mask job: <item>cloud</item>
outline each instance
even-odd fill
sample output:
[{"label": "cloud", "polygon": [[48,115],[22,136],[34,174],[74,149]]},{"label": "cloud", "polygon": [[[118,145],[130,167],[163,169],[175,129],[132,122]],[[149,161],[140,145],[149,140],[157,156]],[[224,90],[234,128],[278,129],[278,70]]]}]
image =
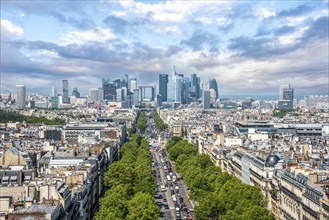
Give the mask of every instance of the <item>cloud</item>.
[{"label": "cloud", "polygon": [[75,44],[79,45],[88,43],[89,42],[104,42],[108,40],[111,40],[116,38],[114,34],[113,34],[111,30],[98,27],[96,28],[90,29],[86,31],[72,31],[65,34],[60,37],[60,40],[64,42],[66,44]]},{"label": "cloud", "polygon": [[114,31],[117,33],[124,34],[126,33],[125,27],[126,29],[126,27],[129,23],[125,20],[121,18],[116,16],[110,15],[104,19],[104,23]]},{"label": "cloud", "polygon": [[261,20],[267,19],[271,17],[276,16],[277,13],[276,12],[274,9],[271,9],[259,6],[260,7],[255,8],[252,12],[252,14]]},{"label": "cloud", "polygon": [[278,14],[278,16],[283,17],[297,17],[308,13],[314,10],[316,8],[312,5],[310,4],[302,4],[304,5],[299,5],[293,8],[279,11]]},{"label": "cloud", "polygon": [[213,19],[209,17],[201,16],[202,17],[198,17],[193,20],[193,23],[198,24],[200,24],[204,26],[209,25],[213,23]]},{"label": "cloud", "polygon": [[1,18],[1,34],[3,37],[16,36],[22,35],[24,32],[22,28],[14,24],[8,20],[2,20]]},{"label": "cloud", "polygon": [[20,10],[21,14],[28,15],[32,15],[41,16],[46,18],[50,16],[57,20],[60,24],[69,24],[75,27],[80,29],[89,28],[95,26],[94,21],[90,17],[92,16],[87,13],[83,10],[88,6],[91,6],[92,3],[87,1],[63,1],[59,2],[55,1],[36,1],[32,3],[28,1],[2,1],[1,3],[2,9],[8,10],[9,9]]},{"label": "cloud", "polygon": [[150,29],[157,33],[162,34],[166,33],[166,34],[170,35],[174,35],[178,36],[183,34],[182,33],[181,29],[177,26],[173,25],[175,26],[167,26],[161,27],[163,26],[152,28],[154,29]]},{"label": "cloud", "polygon": [[206,46],[208,46],[209,50],[213,52],[218,50],[218,45],[219,41],[218,36],[215,35],[201,30],[196,30],[190,38],[181,41],[181,45],[185,45],[189,47],[194,51],[197,51],[205,49]]}]

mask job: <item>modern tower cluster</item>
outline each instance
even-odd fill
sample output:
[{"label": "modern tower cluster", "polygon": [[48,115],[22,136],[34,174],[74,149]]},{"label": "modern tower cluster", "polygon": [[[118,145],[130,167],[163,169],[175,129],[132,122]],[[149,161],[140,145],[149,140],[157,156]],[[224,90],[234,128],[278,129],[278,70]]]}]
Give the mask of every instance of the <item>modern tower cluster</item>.
[{"label": "modern tower cluster", "polygon": [[187,104],[198,101],[202,98],[203,104],[203,108],[210,108],[213,103],[214,105],[218,97],[218,87],[216,79],[212,78],[209,79],[209,83],[203,83],[201,87],[200,77],[199,77],[194,73],[187,77],[182,74],[178,74],[174,68],[172,73],[170,76],[167,74],[159,74],[159,93],[162,102],[177,102],[183,104]]},{"label": "modern tower cluster", "polygon": [[[149,85],[143,86],[139,86],[136,78],[129,78],[127,74],[123,79],[116,79],[112,81],[108,79],[102,78],[102,87],[89,89],[89,97],[80,97],[80,93],[77,87],[74,87],[70,96],[69,93],[69,81],[65,79],[61,81],[61,89],[59,93],[55,86],[52,86],[51,90],[49,107],[56,108],[67,108],[75,104],[79,103],[79,105],[89,104],[100,105],[114,105],[118,107],[128,108],[133,106],[150,105],[154,104],[158,106],[165,104],[177,105],[178,104],[188,104],[192,102],[196,102],[203,103],[203,108],[207,109],[215,105],[216,101],[218,98],[218,86],[215,78],[210,78],[208,82],[201,82],[199,77],[194,73],[189,76],[185,76],[176,72],[174,67],[171,74],[159,74],[159,82],[158,87]],[[22,108],[26,108],[26,90],[25,85],[17,85],[17,107]]]}]

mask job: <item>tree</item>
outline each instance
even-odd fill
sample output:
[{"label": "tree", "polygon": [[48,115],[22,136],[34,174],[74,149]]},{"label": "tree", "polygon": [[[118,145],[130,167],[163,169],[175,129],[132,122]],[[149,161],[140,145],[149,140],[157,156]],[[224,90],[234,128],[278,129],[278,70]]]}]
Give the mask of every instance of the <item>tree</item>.
[{"label": "tree", "polygon": [[131,201],[128,202],[128,214],[126,218],[128,220],[151,220],[160,219],[159,216],[159,208],[155,203],[155,202],[152,195],[139,192],[137,192]]}]

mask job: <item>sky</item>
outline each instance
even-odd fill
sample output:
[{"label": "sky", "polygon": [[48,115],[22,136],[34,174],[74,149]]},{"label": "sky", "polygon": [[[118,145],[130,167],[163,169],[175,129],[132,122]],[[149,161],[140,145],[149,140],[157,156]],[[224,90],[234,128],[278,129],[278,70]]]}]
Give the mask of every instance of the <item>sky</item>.
[{"label": "sky", "polygon": [[69,1],[29,1],[1,0],[1,93],[16,93],[16,84],[25,84],[29,93],[50,94],[52,85],[60,89],[63,78],[69,80],[69,93],[77,86],[82,95],[87,95],[90,89],[100,87],[102,78],[111,79],[124,78],[125,74],[138,80],[138,85],[158,85],[158,74],[171,73],[174,65],[177,72],[188,76],[192,73],[197,73],[203,81],[208,81],[209,77],[213,77],[217,80],[220,96],[231,95],[279,95],[279,84],[290,84],[295,90],[295,95],[324,95],[329,93],[329,66],[328,0],[294,1],[285,0],[251,1],[244,0],[236,1],[147,1],[118,0]]}]

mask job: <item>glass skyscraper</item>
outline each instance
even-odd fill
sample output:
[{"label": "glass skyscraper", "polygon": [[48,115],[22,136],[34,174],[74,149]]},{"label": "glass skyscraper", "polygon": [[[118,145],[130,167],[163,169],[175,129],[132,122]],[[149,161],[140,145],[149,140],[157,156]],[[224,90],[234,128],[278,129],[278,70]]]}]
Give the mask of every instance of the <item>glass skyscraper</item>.
[{"label": "glass skyscraper", "polygon": [[215,92],[216,100],[218,99],[219,95],[217,82],[215,78],[210,78],[209,81],[209,89],[213,89]]},{"label": "glass skyscraper", "polygon": [[172,78],[168,81],[167,88],[167,101],[170,102],[181,102],[182,94],[182,77],[177,75],[175,71],[174,72]]},{"label": "glass skyscraper", "polygon": [[26,89],[25,85],[16,85],[17,97],[17,101],[16,99],[17,105],[17,107],[22,109],[26,107]]},{"label": "glass skyscraper", "polygon": [[114,83],[111,83],[110,81],[103,78],[102,81],[103,94],[104,96],[103,98],[109,101],[112,101],[116,100],[116,89],[117,89]]},{"label": "glass skyscraper", "polygon": [[197,74],[193,73],[192,75],[191,73],[191,96],[195,97],[196,98],[200,98],[200,77],[197,77]]},{"label": "glass skyscraper", "polygon": [[159,77],[159,93],[161,96],[161,100],[165,102],[167,101],[167,90],[168,78],[168,74],[160,74]]},{"label": "glass skyscraper", "polygon": [[62,80],[62,103],[69,103],[69,99],[68,95],[69,89],[68,80]]}]

